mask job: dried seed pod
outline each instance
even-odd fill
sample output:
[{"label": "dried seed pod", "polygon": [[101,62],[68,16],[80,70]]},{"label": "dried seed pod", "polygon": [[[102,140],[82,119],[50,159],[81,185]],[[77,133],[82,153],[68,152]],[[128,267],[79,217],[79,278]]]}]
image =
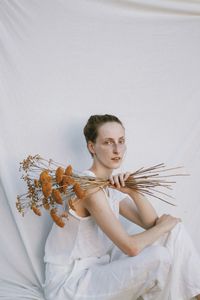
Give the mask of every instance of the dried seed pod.
[{"label": "dried seed pod", "polygon": [[53,210],[52,208],[50,212],[51,218],[52,218],[54,222],[58,220],[59,216],[57,215],[57,211],[54,207]]},{"label": "dried seed pod", "polygon": [[69,199],[68,202],[69,207],[73,210],[75,211],[76,210],[73,204],[73,200],[71,199]]},{"label": "dried seed pod", "polygon": [[65,175],[63,175],[62,184],[61,182],[62,192],[65,193],[66,193],[67,187],[68,187],[67,176]]},{"label": "dried seed pod", "polygon": [[65,169],[65,175],[71,176],[72,174],[72,166],[70,165],[66,167],[68,168]]},{"label": "dried seed pod", "polygon": [[50,214],[51,216],[57,213],[57,209],[56,208],[52,208],[50,212]]},{"label": "dried seed pod", "polygon": [[55,205],[55,201],[51,195],[48,199],[50,205],[53,206]]},{"label": "dried seed pod", "polygon": [[64,169],[62,167],[58,167],[56,170],[55,174],[56,176],[56,181],[59,185],[62,181],[64,173]]},{"label": "dried seed pod", "polygon": [[34,180],[34,184],[37,189],[39,186],[39,180],[35,179]]},{"label": "dried seed pod", "polygon": [[52,184],[50,182],[46,182],[42,184],[42,189],[43,195],[47,198],[51,195],[52,191]]},{"label": "dried seed pod", "polygon": [[65,226],[65,222],[63,221],[61,217],[59,217],[56,222],[55,220],[55,223],[60,227],[64,227]]},{"label": "dried seed pod", "polygon": [[50,208],[50,204],[48,203],[44,204],[43,207],[47,210],[51,209]]},{"label": "dried seed pod", "polygon": [[54,222],[57,222],[60,217],[55,213],[52,213],[51,216]]},{"label": "dried seed pod", "polygon": [[53,189],[52,192],[52,196],[56,203],[60,204],[61,206],[63,203],[63,201],[60,193],[59,190],[55,189]]},{"label": "dried seed pod", "polygon": [[42,202],[43,202],[43,207],[47,210],[51,209],[50,208],[50,204],[49,204],[47,199],[45,197]]},{"label": "dried seed pod", "polygon": [[40,209],[34,205],[33,204],[31,208],[36,215],[41,216],[42,215]]},{"label": "dried seed pod", "polygon": [[58,226],[63,227],[65,226],[65,224],[61,217],[55,213],[58,211],[55,209],[51,209],[51,210],[50,214],[53,220]]},{"label": "dried seed pod", "polygon": [[85,192],[81,187],[79,183],[75,183],[73,187],[75,193],[79,199],[83,199],[84,198],[86,193]]},{"label": "dried seed pod", "polygon": [[16,203],[16,207],[19,212],[21,208],[21,204],[19,200],[17,199]]},{"label": "dried seed pod", "polygon": [[40,177],[40,181],[43,185],[43,183],[51,182],[51,176],[50,176],[48,171],[46,170],[45,170],[41,172]]},{"label": "dried seed pod", "polygon": [[65,175],[66,180],[65,178],[66,182],[67,183],[70,185],[74,185],[76,182],[73,178],[67,175]]},{"label": "dried seed pod", "polygon": [[63,211],[61,215],[61,217],[68,218],[68,214],[67,211]]}]

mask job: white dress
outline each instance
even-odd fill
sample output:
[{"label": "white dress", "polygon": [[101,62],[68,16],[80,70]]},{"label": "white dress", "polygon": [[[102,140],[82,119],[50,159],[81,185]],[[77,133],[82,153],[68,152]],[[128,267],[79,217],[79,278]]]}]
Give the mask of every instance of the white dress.
[{"label": "white dress", "polygon": [[[170,233],[164,235],[154,243],[144,249],[141,253],[136,256],[132,257],[125,255],[104,233],[98,226],[92,216],[84,217],[78,216],[71,208],[69,211],[69,217],[64,228],[61,228],[54,224],[48,236],[45,247],[45,252],[44,261],[46,265],[46,276],[44,285],[44,289],[46,300],[134,300],[138,299],[151,300],[188,300],[200,293],[200,258],[191,240],[182,223],[177,224]],[[114,189],[108,188],[109,197],[105,194],[112,210],[117,218],[119,218],[119,201],[128,196]],[[91,171],[87,170],[84,174],[95,176]]]}]

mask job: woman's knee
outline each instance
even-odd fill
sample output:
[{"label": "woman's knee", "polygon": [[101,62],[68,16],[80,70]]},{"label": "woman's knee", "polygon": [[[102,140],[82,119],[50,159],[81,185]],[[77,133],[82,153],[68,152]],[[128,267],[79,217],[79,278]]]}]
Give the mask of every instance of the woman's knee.
[{"label": "woman's knee", "polygon": [[153,245],[149,247],[151,249],[146,249],[150,251],[150,255],[152,260],[160,263],[161,264],[165,264],[170,266],[172,264],[172,260],[171,255],[169,251],[166,247],[158,245]]}]

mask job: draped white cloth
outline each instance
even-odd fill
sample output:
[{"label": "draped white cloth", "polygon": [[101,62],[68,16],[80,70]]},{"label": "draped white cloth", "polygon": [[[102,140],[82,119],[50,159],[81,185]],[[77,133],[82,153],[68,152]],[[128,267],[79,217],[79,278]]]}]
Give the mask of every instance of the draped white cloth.
[{"label": "draped white cloth", "polygon": [[[47,213],[43,212],[42,219],[29,212],[23,219],[16,210],[15,203],[16,195],[24,192],[25,187],[20,179],[19,162],[29,154],[38,154],[67,164],[71,163],[76,170],[87,169],[92,160],[86,150],[82,129],[90,114],[109,113],[119,116],[126,128],[128,150],[121,171],[134,170],[140,167],[165,162],[167,166],[183,165],[190,177],[178,178],[172,194],[175,198],[176,207],[171,207],[154,199],[150,199],[160,214],[168,212],[181,217],[199,253],[200,251],[199,219],[200,199],[199,179],[200,175],[200,92],[199,86],[200,70],[200,1],[168,1],[98,0],[94,1],[78,0],[53,0],[49,1],[29,0],[0,0],[0,7],[0,298],[12,300],[27,299],[44,299],[42,284],[44,280],[44,244],[52,223]],[[134,226],[128,222],[124,222],[128,230]]]}]

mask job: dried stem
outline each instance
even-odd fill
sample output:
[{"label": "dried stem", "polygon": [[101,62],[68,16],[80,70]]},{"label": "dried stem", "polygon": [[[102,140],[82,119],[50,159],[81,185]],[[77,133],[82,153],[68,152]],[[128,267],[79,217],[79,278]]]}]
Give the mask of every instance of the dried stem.
[{"label": "dried stem", "polygon": [[[111,188],[113,187],[108,179],[87,176],[71,169],[71,165],[64,170],[64,165],[60,163],[56,162],[51,159],[45,159],[38,155],[32,156],[30,155],[20,163],[20,171],[23,171],[22,179],[27,183],[27,192],[17,196],[16,207],[23,216],[28,209],[32,209],[37,215],[41,215],[39,208],[43,206],[51,212],[51,215],[56,222],[57,225],[63,227],[63,221],[62,216],[57,215],[57,211],[55,212],[57,205],[55,195],[51,194],[56,190],[59,197],[61,196],[63,200],[63,205],[68,203],[69,200],[73,208],[73,201],[84,201],[85,194],[86,190],[90,193],[91,188],[98,188],[97,190],[107,187]],[[171,190],[171,184],[175,184],[175,181],[170,181],[167,179],[175,176],[188,176],[188,174],[181,173],[160,175],[159,173],[173,171],[184,167],[166,168],[163,162],[161,163],[148,168],[142,167],[131,174],[125,183],[126,187],[136,190],[138,193],[147,195],[158,199],[168,204],[175,206],[176,205],[162,198],[164,196],[172,198],[173,197],[155,188],[163,188]],[[57,182],[56,172],[60,167],[61,173],[60,181]],[[41,179],[41,173],[43,173],[43,177]]]}]

